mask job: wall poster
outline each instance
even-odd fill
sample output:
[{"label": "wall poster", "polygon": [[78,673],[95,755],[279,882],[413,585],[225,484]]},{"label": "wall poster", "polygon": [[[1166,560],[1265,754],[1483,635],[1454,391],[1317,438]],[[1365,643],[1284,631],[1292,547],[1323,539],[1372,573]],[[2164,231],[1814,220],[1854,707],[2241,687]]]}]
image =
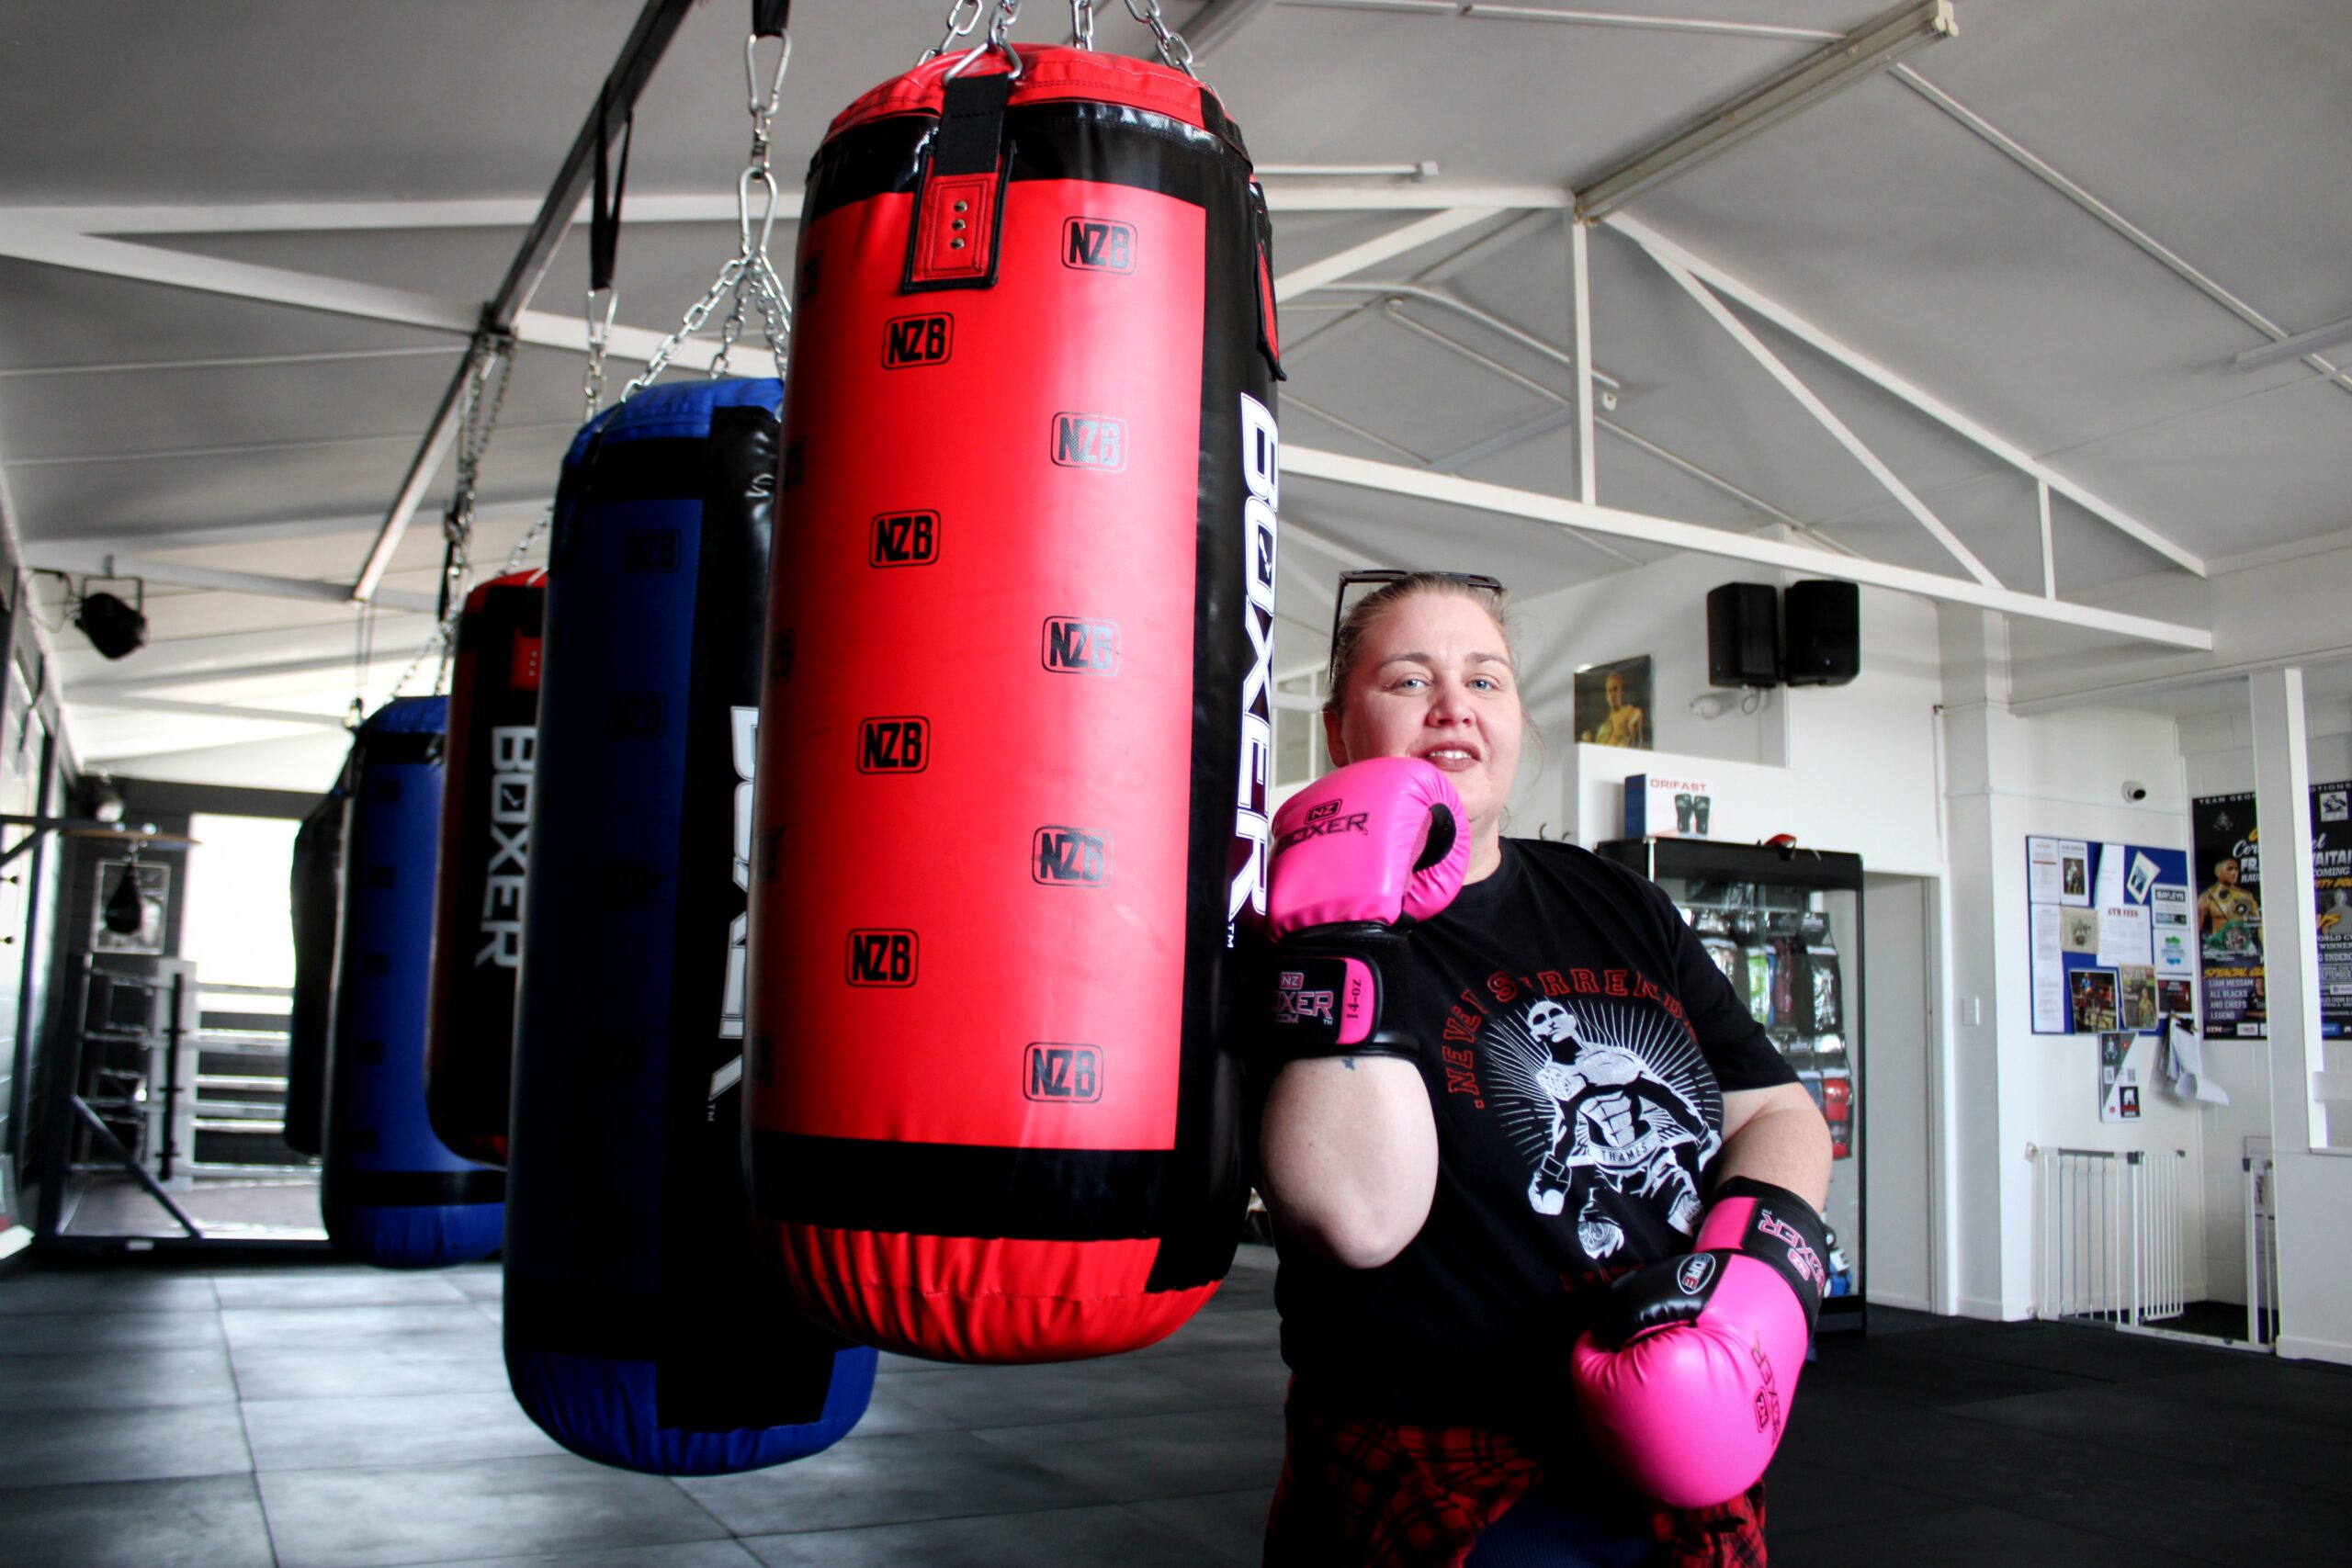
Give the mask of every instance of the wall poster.
[{"label": "wall poster", "polygon": [[[2192,803],[2196,918],[2206,1037],[2261,1037],[2267,1032],[2267,1000],[2261,921],[2260,844],[2254,795],[2247,793],[2201,798]],[[2322,1036],[2325,1038],[2352,1038],[2352,781],[2313,784],[2310,799]]]},{"label": "wall poster", "polygon": [[2194,971],[2188,856],[2180,850],[2035,836],[2027,840],[2033,1031],[2038,1033],[2083,1034],[2154,1031],[2167,1006],[2182,1003]]}]

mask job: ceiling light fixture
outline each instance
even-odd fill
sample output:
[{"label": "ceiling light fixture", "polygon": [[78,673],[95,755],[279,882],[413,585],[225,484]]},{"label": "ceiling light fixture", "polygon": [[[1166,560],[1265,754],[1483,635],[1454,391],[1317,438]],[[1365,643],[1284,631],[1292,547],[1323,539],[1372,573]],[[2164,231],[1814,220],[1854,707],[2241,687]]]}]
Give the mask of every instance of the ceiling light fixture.
[{"label": "ceiling light fixture", "polygon": [[1593,223],[1643,194],[1779,122],[1893,65],[1924,46],[1957,35],[1951,0],[1916,0],[1885,14],[1816,52],[1761,86],[1706,114],[1620,167],[1594,178],[1581,188],[1575,210],[1578,220]]}]

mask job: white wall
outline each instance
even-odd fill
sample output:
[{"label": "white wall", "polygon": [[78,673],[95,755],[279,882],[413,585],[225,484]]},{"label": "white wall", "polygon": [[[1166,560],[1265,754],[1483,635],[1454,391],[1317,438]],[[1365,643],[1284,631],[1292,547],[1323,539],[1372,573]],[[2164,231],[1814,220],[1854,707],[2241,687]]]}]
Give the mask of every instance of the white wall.
[{"label": "white wall", "polygon": [[[1706,692],[1705,592],[1725,581],[1770,579],[1697,558],[1676,558],[1516,606],[1522,680],[1531,715],[1547,737],[1541,773],[1525,765],[1512,800],[1513,831],[1571,837],[1588,845],[1623,834],[1622,782],[1629,773],[1666,773],[1706,779],[1714,787],[1712,838],[1747,843],[1788,831],[1810,846],[1860,853],[1871,870],[1939,876],[1944,867],[1938,829],[1935,705],[1939,697],[1937,614],[1931,605],[1904,594],[1871,589],[1860,591],[1861,674],[1844,686],[1775,691],[1752,716],[1732,710],[1712,721],[1690,712],[1690,699]],[[1629,750],[1574,743],[1573,668],[1645,653],[1653,657],[1652,750]]]},{"label": "white wall", "polygon": [[[2098,1120],[2096,1039],[2033,1033],[2025,844],[2030,835],[2186,848],[2188,832],[2175,721],[2140,711],[2080,709],[2036,718],[2009,712],[2006,632],[1971,611],[1946,611],[1952,1009],[1958,1014],[1952,1038],[1953,1305],[1969,1314],[2017,1319],[2033,1311],[2039,1193],[2029,1146],[2186,1152],[2192,1173],[2202,1169],[2203,1127],[2194,1108],[2160,1092],[2144,1097],[2141,1122],[2106,1124]],[[2184,1181],[2184,1220],[2190,1236],[2203,1235],[2206,1204],[2201,1182]],[[2187,1260],[2191,1300],[2205,1292],[2205,1261],[2201,1247]],[[2151,792],[2137,805],[2122,799],[2127,778]]]},{"label": "white wall", "polygon": [[[2290,1188],[2298,1210],[2288,1237],[2298,1245],[2283,1261],[2298,1283],[2299,1303],[2317,1301],[2320,1311],[2293,1311],[2285,1325],[2287,1352],[2352,1361],[2352,1303],[2345,1300],[2352,1282],[2352,1239],[2337,1223],[2352,1202],[2352,1162],[2338,1156],[2290,1153],[2280,1156],[2280,1202],[2287,1203]],[[2244,1303],[2246,1290],[2241,1158],[2245,1138],[2272,1133],[2271,1043],[2217,1038],[2204,1044],[2207,1071],[2233,1096],[2230,1107],[2207,1107],[2203,1182],[2208,1201],[2203,1236],[2211,1299]],[[2183,770],[2189,797],[2252,791],[2256,781],[2250,712],[2243,707],[2182,721]],[[2352,777],[2352,703],[2334,701],[2310,705],[2309,767],[2314,783]]]}]

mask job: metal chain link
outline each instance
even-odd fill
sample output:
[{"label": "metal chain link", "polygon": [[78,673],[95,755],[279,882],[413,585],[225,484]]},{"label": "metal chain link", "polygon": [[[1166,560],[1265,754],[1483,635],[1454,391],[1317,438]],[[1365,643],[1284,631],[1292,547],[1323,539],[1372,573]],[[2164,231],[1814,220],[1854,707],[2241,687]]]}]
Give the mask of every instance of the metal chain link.
[{"label": "metal chain link", "polygon": [[606,379],[609,341],[616,312],[617,298],[613,288],[587,291],[585,309],[587,329],[588,360],[583,384],[584,421],[593,420],[602,406]]},{"label": "metal chain link", "polygon": [[[708,372],[713,379],[728,374],[730,355],[743,330],[747,302],[756,310],[779,377],[784,374],[789,339],[789,297],[770,259],[769,246],[781,205],[781,190],[770,166],[770,129],[791,56],[789,34],[783,38],[777,62],[764,87],[758,60],[758,35],[747,39],[745,56],[752,134],[749,160],[738,181],[739,253],[721,267],[709,289],[685,311],[680,325],[661,342],[644,370],[627,384],[620,400],[625,402],[660,377],[687,340],[703,328],[723,301],[729,306]],[[765,199],[754,221],[753,187],[763,189]],[[980,6],[972,0],[974,16],[964,30],[976,24]]]},{"label": "metal chain link", "polygon": [[919,65],[946,54],[956,47],[958,39],[968,36],[975,28],[985,7],[984,0],[954,0],[946,23],[946,30],[940,43],[926,51],[918,62]]},{"label": "metal chain link", "polygon": [[[444,515],[445,556],[442,590],[447,616],[454,617],[465,596],[471,570],[470,550],[481,468],[494,434],[512,378],[515,342],[511,333],[479,333],[469,353],[471,363],[461,408],[456,454],[456,479],[451,502]],[[434,689],[440,693],[447,679],[448,648],[445,641],[441,669]]]},{"label": "metal chain link", "polygon": [[1146,26],[1153,32],[1160,56],[1170,67],[1181,70],[1196,81],[1201,79],[1194,66],[1194,56],[1191,46],[1167,24],[1158,0],[1125,0],[1126,8],[1136,21]]},{"label": "metal chain link", "polygon": [[1094,48],[1093,37],[1095,0],[1070,0],[1072,21],[1073,40],[1076,47],[1083,51],[1091,51]]}]

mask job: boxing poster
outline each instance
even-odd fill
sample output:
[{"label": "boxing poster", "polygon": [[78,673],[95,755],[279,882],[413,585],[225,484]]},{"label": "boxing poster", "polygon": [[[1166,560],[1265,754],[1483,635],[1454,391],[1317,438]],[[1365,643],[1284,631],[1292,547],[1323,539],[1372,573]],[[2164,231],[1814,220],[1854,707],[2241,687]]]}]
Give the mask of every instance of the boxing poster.
[{"label": "boxing poster", "polygon": [[2100,1121],[2107,1122],[2140,1120],[2142,1112],[2142,1091],[2151,1055],[2151,1043],[2135,1032],[2099,1032],[2100,1089]]},{"label": "boxing poster", "polygon": [[[2251,793],[2202,798],[2193,802],[2194,873],[2199,888],[2195,909],[2207,1037],[2262,1037],[2267,1032],[2267,1002],[2262,947],[2259,831]],[[2310,798],[2322,1037],[2352,1038],[2352,780],[2313,784]]]}]

